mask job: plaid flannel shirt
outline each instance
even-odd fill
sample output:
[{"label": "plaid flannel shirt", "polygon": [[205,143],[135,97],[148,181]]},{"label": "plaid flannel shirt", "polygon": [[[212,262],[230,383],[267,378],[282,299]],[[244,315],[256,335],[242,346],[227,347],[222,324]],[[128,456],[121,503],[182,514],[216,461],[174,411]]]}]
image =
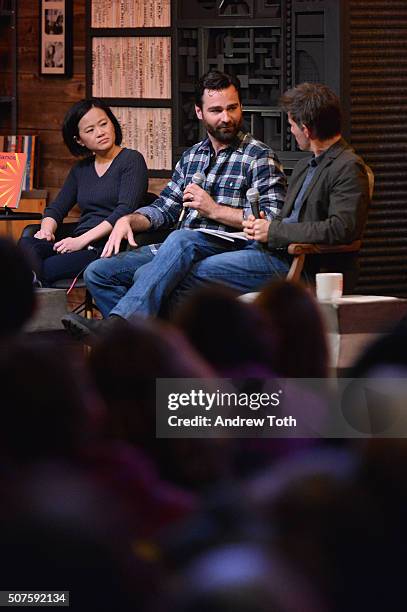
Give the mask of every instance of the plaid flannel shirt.
[{"label": "plaid flannel shirt", "polygon": [[[250,206],[245,194],[249,188],[257,188],[260,195],[259,204],[268,219],[272,219],[283,206],[286,193],[286,179],[281,164],[271,148],[246,133],[239,132],[234,143],[224,149],[220,150],[212,163],[214,152],[208,137],[184,152],[174,171],[170,181],[153,204],[137,209],[137,213],[145,215],[150,221],[152,229],[176,226],[183,207],[183,191],[190,182],[194,173],[199,172],[205,175],[206,179],[202,187],[216,203],[238,209],[243,209]],[[188,207],[181,226],[190,229],[207,228],[235,232],[236,228],[219,223],[198,214],[196,210]]]}]

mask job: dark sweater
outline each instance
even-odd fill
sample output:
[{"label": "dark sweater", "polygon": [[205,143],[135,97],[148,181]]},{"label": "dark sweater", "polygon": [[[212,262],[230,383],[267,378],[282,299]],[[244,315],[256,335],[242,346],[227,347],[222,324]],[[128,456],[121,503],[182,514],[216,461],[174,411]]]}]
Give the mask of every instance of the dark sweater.
[{"label": "dark sweater", "polygon": [[75,236],[81,235],[99,224],[105,220],[113,226],[120,217],[129,214],[142,205],[148,184],[147,168],[144,158],[137,150],[123,149],[115,158],[103,176],[99,177],[96,172],[94,164],[94,157],[89,157],[78,162],[71,170],[61,190],[52,204],[47,207],[44,212],[44,217],[52,217],[59,225],[75,204],[79,206],[81,213],[80,219],[74,233]]}]

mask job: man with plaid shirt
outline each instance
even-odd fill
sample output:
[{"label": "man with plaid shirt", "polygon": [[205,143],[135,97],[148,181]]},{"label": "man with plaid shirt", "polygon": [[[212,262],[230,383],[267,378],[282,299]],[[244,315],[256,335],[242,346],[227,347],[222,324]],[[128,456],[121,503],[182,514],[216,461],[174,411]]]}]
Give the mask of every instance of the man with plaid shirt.
[{"label": "man with plaid shirt", "polygon": [[[260,195],[259,205],[266,218],[272,219],[283,206],[286,190],[286,180],[282,169],[271,148],[240,130],[243,121],[239,80],[233,77],[214,70],[200,78],[196,91],[196,113],[207,131],[207,138],[192,147],[183,154],[169,183],[154,203],[138,209],[134,214],[121,218],[115,225],[100,259],[92,263],[85,272],[85,281],[104,317],[116,316],[127,320],[132,314],[157,315],[166,301],[185,287],[187,291],[206,282],[221,282],[242,292],[257,290],[276,274],[285,274],[289,264],[284,257],[273,256],[255,241],[232,237],[233,233],[242,231],[244,211],[250,209],[246,194],[248,189],[256,188]],[[175,227],[185,206],[185,212],[180,227],[171,233],[161,245],[152,245],[136,248],[137,232]],[[69,315],[63,322],[71,332],[73,327],[89,325],[83,319]],[[119,254],[120,244],[123,239],[127,239],[133,250]],[[201,185],[192,182],[192,176],[198,172],[206,178]],[[230,237],[204,233],[206,229],[232,233]]]}]

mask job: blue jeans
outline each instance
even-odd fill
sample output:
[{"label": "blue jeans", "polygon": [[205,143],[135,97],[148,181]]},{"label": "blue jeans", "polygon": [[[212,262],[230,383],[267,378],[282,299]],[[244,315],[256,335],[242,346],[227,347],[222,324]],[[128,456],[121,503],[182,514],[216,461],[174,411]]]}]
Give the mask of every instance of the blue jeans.
[{"label": "blue jeans", "polygon": [[237,241],[231,242],[196,231],[181,229],[171,233],[154,256],[148,246],[133,251],[122,253],[112,258],[98,260],[89,265],[84,275],[86,284],[105,318],[110,314],[128,318],[136,313],[144,315],[157,315],[168,298],[178,299],[195,288],[211,282],[220,282],[236,289],[241,293],[255,291],[260,288],[275,276],[285,276],[290,264],[284,256],[278,257],[263,249],[258,243]]}]

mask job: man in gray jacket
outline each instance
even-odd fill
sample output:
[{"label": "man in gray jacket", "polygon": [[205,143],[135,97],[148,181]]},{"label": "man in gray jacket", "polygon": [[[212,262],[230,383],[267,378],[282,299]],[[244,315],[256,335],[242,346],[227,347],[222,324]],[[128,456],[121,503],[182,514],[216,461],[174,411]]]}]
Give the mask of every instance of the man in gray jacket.
[{"label": "man in gray jacket", "polygon": [[333,91],[323,84],[304,83],[284,93],[280,103],[287,113],[292,132],[300,149],[312,153],[312,157],[297,162],[292,175],[284,205],[280,213],[272,220],[250,218],[243,223],[246,235],[250,238],[266,244],[276,257],[282,257],[282,252],[275,249],[283,249],[293,242],[317,243],[330,245],[349,243],[360,238],[365,224],[369,202],[369,190],[366,168],[363,161],[341,136],[341,113],[339,100]]}]

